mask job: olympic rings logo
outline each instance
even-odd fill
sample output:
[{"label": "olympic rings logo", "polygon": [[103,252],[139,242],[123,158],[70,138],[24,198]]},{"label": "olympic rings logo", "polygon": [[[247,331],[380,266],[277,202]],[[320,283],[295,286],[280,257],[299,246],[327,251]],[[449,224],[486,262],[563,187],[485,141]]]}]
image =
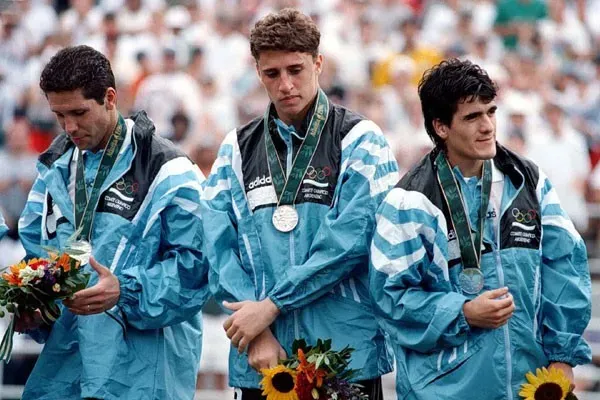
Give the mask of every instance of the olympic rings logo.
[{"label": "olympic rings logo", "polygon": [[116,189],[128,195],[131,195],[137,192],[139,188],[139,184],[137,182],[131,183],[126,183],[123,177],[115,185]]},{"label": "olympic rings logo", "polygon": [[323,180],[331,175],[331,168],[328,166],[321,168],[314,168],[313,166],[309,166],[307,170],[306,175],[309,179],[312,179]]},{"label": "olympic rings logo", "polygon": [[528,210],[527,212],[523,212],[516,208],[513,208],[511,211],[512,216],[515,218],[516,222],[523,223],[528,223],[535,219],[538,213],[534,210]]}]

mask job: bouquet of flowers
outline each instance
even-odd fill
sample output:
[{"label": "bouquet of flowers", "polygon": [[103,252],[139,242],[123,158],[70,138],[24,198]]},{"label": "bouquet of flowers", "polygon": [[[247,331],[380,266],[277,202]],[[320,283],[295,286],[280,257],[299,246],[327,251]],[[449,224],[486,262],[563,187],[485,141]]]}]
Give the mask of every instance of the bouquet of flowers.
[{"label": "bouquet of flowers", "polygon": [[76,292],[83,289],[87,286],[90,275],[80,269],[80,265],[87,263],[90,248],[77,243],[61,253],[51,248],[47,248],[49,257],[22,261],[7,268],[8,272],[3,273],[0,277],[0,318],[5,316],[6,312],[14,314],[0,344],[0,361],[10,361],[15,327],[15,319],[25,313],[33,313],[39,310],[42,320],[48,324],[53,323],[60,315],[60,310],[55,301],[70,297]]},{"label": "bouquet of flowers", "polygon": [[315,346],[308,346],[304,340],[296,340],[293,344],[293,354],[290,358],[280,361],[279,365],[273,368],[260,370],[263,377],[261,384],[264,396],[269,400],[368,400],[368,396],[362,393],[360,385],[348,382],[355,372],[348,368],[353,348],[346,347],[340,351],[332,351],[331,346],[331,339],[323,341],[319,339]]},{"label": "bouquet of flowers", "polygon": [[550,400],[578,400],[571,390],[571,384],[562,370],[555,368],[545,369],[547,368],[537,368],[535,376],[531,371],[526,374],[527,383],[522,384],[522,388],[519,394],[524,400],[535,400],[539,399]]}]

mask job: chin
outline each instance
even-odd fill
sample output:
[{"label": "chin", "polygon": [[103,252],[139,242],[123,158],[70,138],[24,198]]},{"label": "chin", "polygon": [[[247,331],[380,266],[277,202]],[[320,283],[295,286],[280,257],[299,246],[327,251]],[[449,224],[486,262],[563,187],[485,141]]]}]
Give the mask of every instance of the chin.
[{"label": "chin", "polygon": [[479,150],[479,159],[484,160],[486,160],[494,158],[497,152],[496,144],[495,140],[493,143]]}]

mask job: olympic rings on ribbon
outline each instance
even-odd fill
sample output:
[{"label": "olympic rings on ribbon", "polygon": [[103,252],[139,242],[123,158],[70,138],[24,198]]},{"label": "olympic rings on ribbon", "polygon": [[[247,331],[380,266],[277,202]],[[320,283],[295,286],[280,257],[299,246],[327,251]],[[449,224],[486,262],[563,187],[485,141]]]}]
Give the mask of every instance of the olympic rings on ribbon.
[{"label": "olympic rings on ribbon", "polygon": [[309,166],[307,170],[306,175],[309,179],[315,179],[322,180],[331,175],[331,168],[328,166],[321,168],[314,168],[313,166]]},{"label": "olympic rings on ribbon", "polygon": [[139,186],[137,182],[133,183],[126,183],[122,177],[115,185],[116,189],[128,195],[132,195],[138,191]]},{"label": "olympic rings on ribbon", "polygon": [[515,218],[516,222],[523,223],[528,223],[535,219],[538,213],[534,210],[529,210],[526,212],[522,212],[518,209],[514,207],[511,211],[512,216]]}]

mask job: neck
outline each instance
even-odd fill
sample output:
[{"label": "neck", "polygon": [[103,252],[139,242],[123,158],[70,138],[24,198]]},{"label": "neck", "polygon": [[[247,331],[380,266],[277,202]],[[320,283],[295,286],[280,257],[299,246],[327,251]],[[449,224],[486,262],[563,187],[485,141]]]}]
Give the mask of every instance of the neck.
[{"label": "neck", "polygon": [[452,167],[458,167],[464,177],[472,177],[474,176],[481,177],[483,164],[484,160],[462,159],[451,154],[447,153],[448,161]]},{"label": "neck", "polygon": [[110,138],[114,132],[116,128],[118,121],[118,113],[116,112],[111,115],[111,118],[108,126],[104,136],[102,140],[98,145],[98,146],[90,150],[95,153],[101,150],[104,150],[106,147]]},{"label": "neck", "polygon": [[317,90],[315,92],[312,99],[300,112],[294,115],[289,115],[285,116],[278,112],[279,117],[285,124],[289,125],[293,125],[298,133],[301,129],[304,121],[309,111],[312,107],[317,97]]}]

